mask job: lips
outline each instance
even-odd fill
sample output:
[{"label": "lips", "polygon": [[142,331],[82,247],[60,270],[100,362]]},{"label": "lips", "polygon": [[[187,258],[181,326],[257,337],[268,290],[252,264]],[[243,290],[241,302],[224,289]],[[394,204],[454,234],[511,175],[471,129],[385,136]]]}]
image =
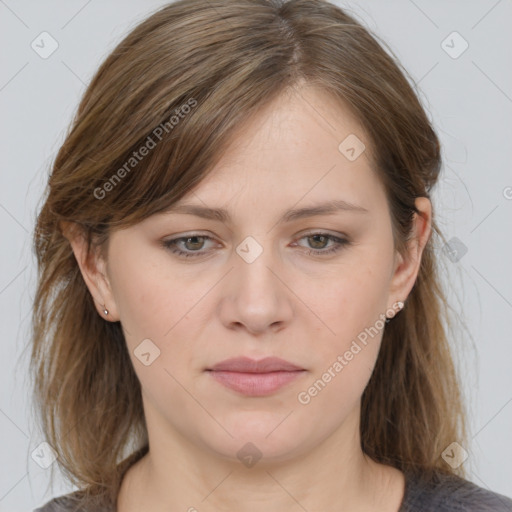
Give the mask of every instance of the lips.
[{"label": "lips", "polygon": [[300,376],[307,372],[305,369],[279,358],[273,357],[268,357],[257,361],[246,357],[239,357],[226,360],[216,364],[212,367],[206,369],[213,379],[224,386],[244,395],[249,396],[263,396],[272,394]]},{"label": "lips", "polygon": [[257,361],[246,357],[239,357],[226,360],[216,364],[210,369],[213,371],[224,371],[248,373],[264,373],[284,371],[293,371],[302,370],[304,369],[282,359],[274,357],[268,357]]}]

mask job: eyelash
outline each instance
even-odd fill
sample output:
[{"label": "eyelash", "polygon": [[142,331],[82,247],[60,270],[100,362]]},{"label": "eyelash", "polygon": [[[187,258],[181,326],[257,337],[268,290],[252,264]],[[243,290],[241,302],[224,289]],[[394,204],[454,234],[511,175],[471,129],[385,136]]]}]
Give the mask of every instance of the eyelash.
[{"label": "eyelash", "polygon": [[[336,253],[352,243],[346,239],[343,239],[327,233],[313,232],[302,236],[299,240],[315,236],[322,236],[336,243],[334,246],[327,250],[320,250],[310,249],[306,251],[308,255],[312,254],[322,256]],[[176,248],[176,244],[181,241],[191,238],[203,238],[206,240],[212,240],[212,238],[206,235],[193,234],[191,235],[163,241],[162,244],[173,253],[178,255],[180,257],[197,257],[205,255],[206,253],[197,251],[187,252]]]}]

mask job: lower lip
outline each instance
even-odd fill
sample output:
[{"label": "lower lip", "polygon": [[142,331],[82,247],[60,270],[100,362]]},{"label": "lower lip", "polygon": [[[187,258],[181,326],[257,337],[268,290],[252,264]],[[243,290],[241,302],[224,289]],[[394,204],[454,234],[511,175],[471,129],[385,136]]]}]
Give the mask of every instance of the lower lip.
[{"label": "lower lip", "polygon": [[225,371],[209,371],[213,378],[223,385],[246,396],[263,396],[268,395],[278,390],[304,373],[304,370],[296,371],[282,371],[263,373],[248,373]]}]

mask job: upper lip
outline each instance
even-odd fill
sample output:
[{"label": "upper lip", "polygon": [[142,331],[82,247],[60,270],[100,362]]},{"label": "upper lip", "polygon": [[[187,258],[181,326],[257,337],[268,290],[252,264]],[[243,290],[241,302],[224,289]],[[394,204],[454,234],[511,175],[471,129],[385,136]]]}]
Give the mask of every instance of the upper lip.
[{"label": "upper lip", "polygon": [[285,360],[275,357],[267,357],[259,360],[255,360],[247,357],[237,357],[222,361],[207,369],[213,371],[227,371],[245,373],[265,373],[281,371],[293,371],[304,370],[304,369]]}]

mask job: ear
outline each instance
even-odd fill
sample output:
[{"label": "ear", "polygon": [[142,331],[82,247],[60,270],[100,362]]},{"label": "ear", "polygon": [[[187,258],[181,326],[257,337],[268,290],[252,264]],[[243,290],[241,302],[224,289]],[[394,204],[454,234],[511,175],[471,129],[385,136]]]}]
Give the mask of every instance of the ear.
[{"label": "ear", "polygon": [[392,277],[390,291],[390,296],[394,298],[393,303],[397,301],[405,301],[413,287],[420,267],[422,254],[425,246],[431,236],[432,208],[430,200],[425,197],[418,197],[415,201],[416,208],[420,211],[420,214],[414,213],[412,231],[413,235],[408,244],[408,250],[405,258],[398,254],[395,260],[396,262]]},{"label": "ear", "polygon": [[[67,222],[61,222],[60,225],[63,233],[70,243],[84,280],[93,298],[97,310],[99,314],[103,319],[113,321],[118,321],[119,317],[110,282],[107,273],[107,263],[100,254],[99,248],[95,249],[91,248],[92,252],[88,254],[87,241],[83,232],[75,223]],[[108,310],[108,315],[104,314],[104,309]]]}]

